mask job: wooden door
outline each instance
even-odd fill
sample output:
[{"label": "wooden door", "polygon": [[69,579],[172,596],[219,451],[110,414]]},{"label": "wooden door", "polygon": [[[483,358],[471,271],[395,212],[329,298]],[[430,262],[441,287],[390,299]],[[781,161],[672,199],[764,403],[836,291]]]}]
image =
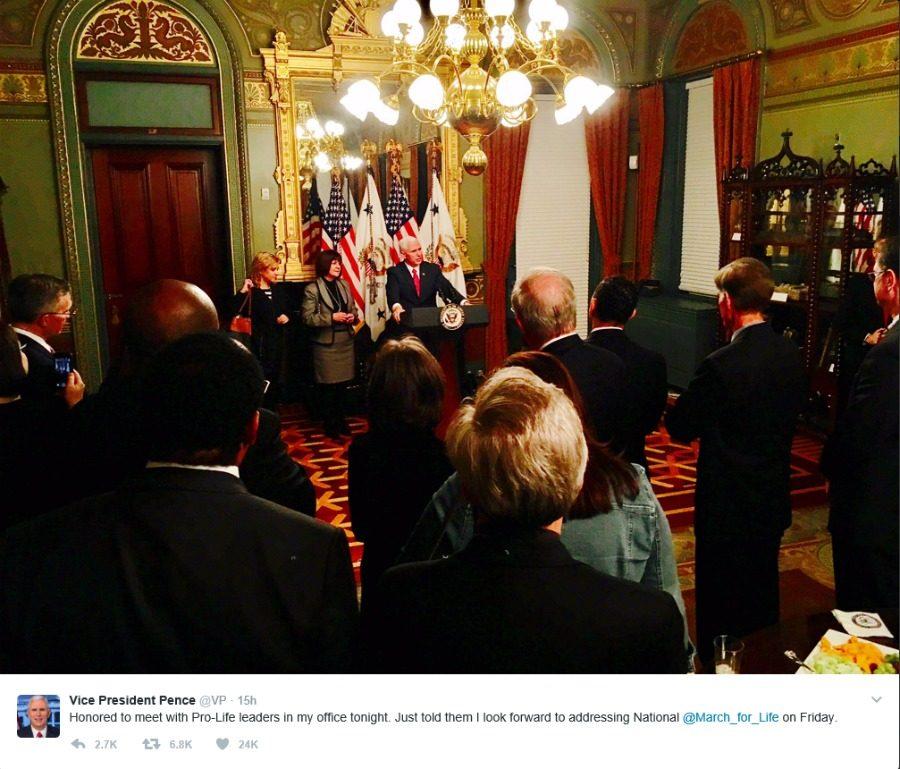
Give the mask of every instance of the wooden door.
[{"label": "wooden door", "polygon": [[223,192],[220,178],[218,149],[151,147],[107,147],[95,149],[92,154],[93,177],[106,309],[107,328],[111,357],[117,357],[121,342],[121,319],[127,297],[137,288],[158,279],[173,278],[197,284],[218,302],[229,290],[230,259],[222,245],[228,241],[224,231]]}]

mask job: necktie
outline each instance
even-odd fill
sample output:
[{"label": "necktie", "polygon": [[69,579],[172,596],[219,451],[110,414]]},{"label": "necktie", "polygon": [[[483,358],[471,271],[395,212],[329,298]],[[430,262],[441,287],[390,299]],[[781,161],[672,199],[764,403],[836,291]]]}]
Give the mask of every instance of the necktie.
[{"label": "necktie", "polygon": [[414,286],[416,291],[417,296],[421,296],[421,287],[419,274],[417,269],[413,269],[412,273],[413,277]]},{"label": "necktie", "polygon": [[37,737],[38,738],[43,738],[43,734],[40,732],[38,732]]}]

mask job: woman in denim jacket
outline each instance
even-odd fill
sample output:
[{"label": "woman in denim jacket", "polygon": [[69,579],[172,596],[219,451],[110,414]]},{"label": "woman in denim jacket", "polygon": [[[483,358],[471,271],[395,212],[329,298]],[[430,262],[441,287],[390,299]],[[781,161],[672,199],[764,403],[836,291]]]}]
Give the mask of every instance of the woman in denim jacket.
[{"label": "woman in denim jacket", "polygon": [[[561,540],[573,557],[604,573],[668,592],[672,595],[685,620],[685,670],[693,673],[693,648],[687,628],[686,613],[677,575],[671,531],[665,514],[656,498],[644,468],[621,460],[592,438],[586,424],[589,455],[584,486],[562,528]],[[434,495],[399,556],[398,563],[433,559],[447,556],[462,549],[474,535],[474,513],[464,499],[458,476],[454,473]],[[524,367],[566,392],[583,416],[585,412],[576,386],[564,366],[553,356],[538,351],[511,355],[503,365]]]}]

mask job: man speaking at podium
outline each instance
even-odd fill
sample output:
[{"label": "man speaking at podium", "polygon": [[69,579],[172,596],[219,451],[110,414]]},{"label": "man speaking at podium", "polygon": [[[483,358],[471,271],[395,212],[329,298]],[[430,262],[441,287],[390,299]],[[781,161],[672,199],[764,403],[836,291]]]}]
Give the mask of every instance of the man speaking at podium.
[{"label": "man speaking at podium", "polygon": [[423,261],[423,250],[417,238],[405,237],[399,243],[400,252],[404,261],[387,270],[386,297],[394,324],[399,324],[403,313],[415,308],[437,307],[436,299],[439,295],[445,303],[467,304],[467,301],[443,274],[438,265]]}]

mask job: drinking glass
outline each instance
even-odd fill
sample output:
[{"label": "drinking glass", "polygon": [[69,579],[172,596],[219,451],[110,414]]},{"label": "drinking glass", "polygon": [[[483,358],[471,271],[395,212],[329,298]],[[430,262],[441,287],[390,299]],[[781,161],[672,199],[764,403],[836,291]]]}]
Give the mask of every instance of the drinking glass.
[{"label": "drinking glass", "polygon": [[744,645],[740,639],[729,635],[719,635],[714,640],[714,656],[715,670],[716,674],[736,674],[740,672],[740,666]]}]

